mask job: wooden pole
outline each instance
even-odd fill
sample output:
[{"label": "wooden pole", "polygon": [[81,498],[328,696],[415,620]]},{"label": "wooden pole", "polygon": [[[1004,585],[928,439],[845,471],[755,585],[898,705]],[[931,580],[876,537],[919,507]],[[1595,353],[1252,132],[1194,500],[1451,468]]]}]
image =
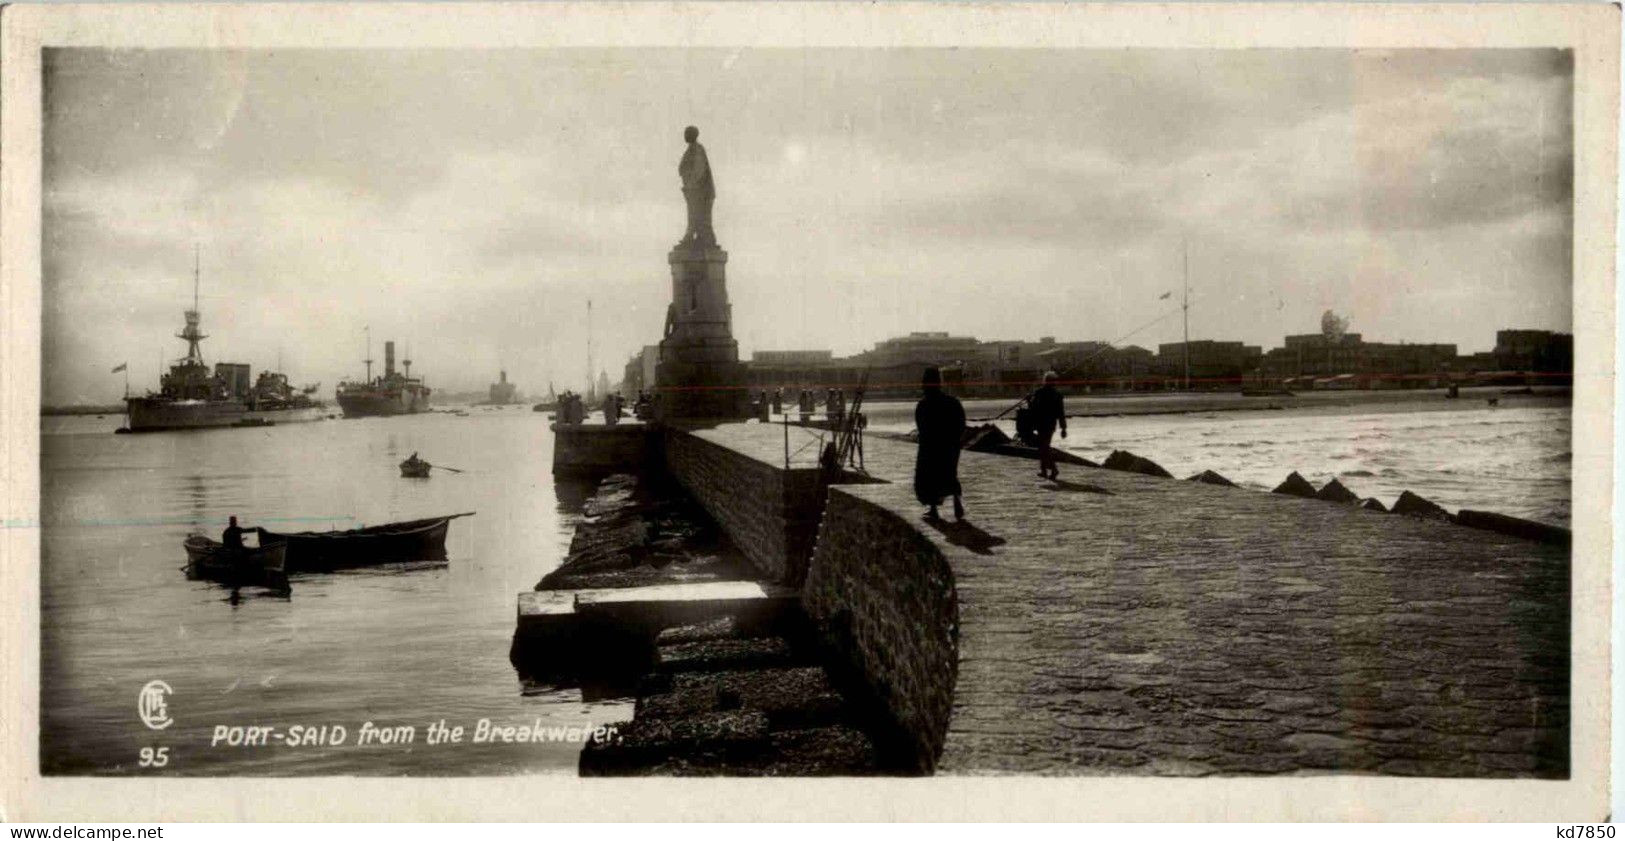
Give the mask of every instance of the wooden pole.
[{"label": "wooden pole", "polygon": [[1182,241],[1183,289],[1184,381],[1184,391],[1190,391],[1190,357],[1188,320],[1189,308],[1188,240],[1188,239]]}]

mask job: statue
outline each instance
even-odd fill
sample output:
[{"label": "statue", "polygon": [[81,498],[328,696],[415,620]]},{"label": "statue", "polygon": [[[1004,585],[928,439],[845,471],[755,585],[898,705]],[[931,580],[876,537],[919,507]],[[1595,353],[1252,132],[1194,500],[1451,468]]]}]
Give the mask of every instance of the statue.
[{"label": "statue", "polygon": [[687,205],[687,229],[680,244],[717,245],[712,225],[711,216],[715,195],[715,188],[705,149],[697,142],[698,128],[689,125],[684,132],[684,138],[688,146],[680,162],[678,171],[682,181],[682,189]]}]

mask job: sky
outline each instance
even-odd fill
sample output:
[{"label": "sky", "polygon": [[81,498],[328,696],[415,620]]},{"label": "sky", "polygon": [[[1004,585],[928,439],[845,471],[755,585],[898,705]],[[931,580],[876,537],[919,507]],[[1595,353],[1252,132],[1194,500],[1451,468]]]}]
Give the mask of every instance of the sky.
[{"label": "sky", "polygon": [[123,361],[134,392],[157,387],[159,365],[183,355],[182,310],[191,305],[194,247],[198,256],[205,359],[284,369],[299,384],[361,376],[369,326],[375,360],[387,338],[440,390],[482,390],[503,367],[525,393],[584,386],[589,357],[615,381],[630,354],[659,339],[672,286],[666,256],[686,225],[677,168],[684,125],[698,125],[716,180],[715,231],[726,251],[734,333],[744,359],[754,350],[826,349],[844,356],[909,331],[936,330],[991,339],[1095,340],[1152,347],[1181,338],[1180,285],[1189,272],[1191,336],[1278,347],[1284,334],[1317,332],[1322,311],[1332,308],[1369,341],[1452,342],[1464,353],[1491,349],[1497,328],[1572,329],[1572,56],[1564,50],[1268,50],[636,49],[365,51],[47,50],[44,83],[44,403],[109,402],[123,394]]}]

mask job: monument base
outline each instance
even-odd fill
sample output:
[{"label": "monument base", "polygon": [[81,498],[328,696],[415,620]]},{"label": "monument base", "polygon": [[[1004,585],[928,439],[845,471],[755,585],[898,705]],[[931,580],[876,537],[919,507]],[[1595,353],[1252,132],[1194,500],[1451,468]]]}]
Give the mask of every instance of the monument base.
[{"label": "monument base", "polygon": [[[674,359],[662,360],[656,366],[656,382],[655,417],[662,421],[693,420],[740,420],[749,416],[748,370],[745,364],[737,362],[680,362],[681,354],[673,350]],[[663,355],[669,350],[663,347]]]}]

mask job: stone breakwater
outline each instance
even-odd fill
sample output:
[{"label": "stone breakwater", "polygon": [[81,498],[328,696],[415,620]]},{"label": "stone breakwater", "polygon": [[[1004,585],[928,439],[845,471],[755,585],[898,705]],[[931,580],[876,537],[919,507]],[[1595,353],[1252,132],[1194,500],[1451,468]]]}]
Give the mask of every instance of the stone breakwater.
[{"label": "stone breakwater", "polygon": [[603,478],[582,506],[581,519],[574,532],[568,552],[558,568],[544,576],[536,586],[536,590],[558,590],[611,588],[708,581],[746,580],[753,577],[753,570],[701,507],[685,497],[659,474],[635,475],[620,473]]},{"label": "stone breakwater", "polygon": [[[819,530],[817,553],[803,590],[803,606],[833,659],[849,664],[864,693],[886,709],[888,724],[908,739],[908,755],[916,770],[931,770],[951,718],[958,665],[959,610],[954,575],[946,558],[916,524],[896,516],[891,510],[850,494],[832,492]],[[964,527],[943,523],[945,530]]]},{"label": "stone breakwater", "polygon": [[[765,557],[800,510],[778,502],[806,465],[784,464],[783,429],[759,424],[730,424],[710,430],[668,433],[666,464],[769,580],[797,585],[807,622],[795,633],[737,635],[712,653],[723,672],[799,668],[774,656],[815,658],[875,751],[889,761],[861,767],[967,774],[1032,773],[1210,775],[1341,772],[1437,776],[1567,776],[1569,756],[1569,551],[1564,544],[1474,527],[1466,511],[1439,517],[1398,516],[1350,503],[1351,489],[1309,488],[1314,498],[1229,488],[1212,472],[1188,482],[1155,474],[1145,458],[1126,453],[1114,460],[1130,470],[1071,468],[1058,482],[1038,479],[1029,460],[966,451],[961,463],[968,522],[926,523],[910,487],[913,447],[877,437],[867,443],[868,484],[826,482],[813,502],[817,528],[802,578],[788,557]],[[769,758],[797,741],[774,735],[773,716],[736,690],[718,689],[704,702],[654,701],[665,685],[645,684],[638,715],[713,704],[693,722],[649,724],[661,745],[636,765],[654,773],[795,773]],[[717,755],[693,734],[707,720],[719,741],[747,746],[727,760],[685,766],[671,757]],[[671,436],[694,436],[704,443],[673,459]],[[657,661],[696,662],[679,648]],[[753,499],[699,489],[745,489]],[[901,732],[893,743],[871,734]]]},{"label": "stone breakwater", "polygon": [[841,680],[826,673],[824,656],[795,611],[782,609],[794,599],[751,598],[755,571],[715,522],[660,471],[604,476],[582,502],[569,553],[559,568],[545,575],[531,594],[523,594],[511,659],[527,684],[580,687],[586,696],[636,696],[634,720],[592,740],[579,759],[582,775],[860,775],[894,770],[894,734],[870,735],[876,716],[849,700]]},{"label": "stone breakwater", "polygon": [[[1572,541],[1571,532],[1566,528],[1496,513],[1463,509],[1453,514],[1436,503],[1408,490],[1402,492],[1391,508],[1375,498],[1362,498],[1335,477],[1318,489],[1298,472],[1292,471],[1271,493],[1349,505],[1356,505],[1368,510],[1441,521],[1567,547]],[[1171,478],[1171,474],[1152,460],[1118,449],[1112,452],[1101,466],[1114,470]],[[1188,481],[1231,487],[1239,487],[1233,482],[1210,469],[1188,477]]]}]

